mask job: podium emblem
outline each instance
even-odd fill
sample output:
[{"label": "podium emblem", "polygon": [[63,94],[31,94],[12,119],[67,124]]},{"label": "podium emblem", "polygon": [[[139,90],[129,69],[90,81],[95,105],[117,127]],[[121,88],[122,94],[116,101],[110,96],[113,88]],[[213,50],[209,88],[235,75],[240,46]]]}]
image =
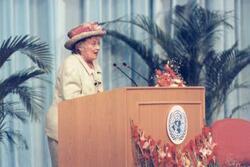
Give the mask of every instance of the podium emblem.
[{"label": "podium emblem", "polygon": [[181,144],[184,140],[186,136],[187,132],[188,125],[186,113],[183,108],[179,105],[174,105],[170,110],[169,115],[168,113],[167,124],[167,132],[170,139],[174,144]]}]

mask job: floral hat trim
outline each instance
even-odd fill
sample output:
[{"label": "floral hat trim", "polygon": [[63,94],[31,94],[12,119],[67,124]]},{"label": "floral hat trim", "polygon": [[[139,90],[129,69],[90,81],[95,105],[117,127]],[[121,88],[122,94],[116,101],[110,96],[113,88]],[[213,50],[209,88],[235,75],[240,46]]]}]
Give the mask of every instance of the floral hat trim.
[{"label": "floral hat trim", "polygon": [[66,42],[64,46],[66,46],[64,47],[70,50],[73,50],[74,45],[79,41],[90,37],[97,36],[102,36],[106,34],[106,31],[96,22],[92,22],[94,23],[88,23],[82,24],[70,30],[67,35],[68,35],[69,39]]}]

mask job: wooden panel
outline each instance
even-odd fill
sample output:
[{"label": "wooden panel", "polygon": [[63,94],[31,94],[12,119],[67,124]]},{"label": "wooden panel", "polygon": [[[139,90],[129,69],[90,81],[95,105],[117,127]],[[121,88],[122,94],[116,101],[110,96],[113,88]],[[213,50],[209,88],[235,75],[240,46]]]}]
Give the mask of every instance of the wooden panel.
[{"label": "wooden panel", "polygon": [[[200,87],[196,87],[176,88],[158,88],[150,87],[148,88],[127,88],[127,111],[129,114],[129,116],[137,121],[138,117],[138,112],[134,112],[137,108],[138,104],[136,103],[155,102],[160,102],[165,101],[174,103],[183,102],[201,102],[201,111],[197,111],[200,112],[203,120],[205,119],[205,105],[204,88]],[[203,127],[203,122],[199,122],[201,127],[202,125]]]},{"label": "wooden panel", "polygon": [[204,88],[200,87],[190,88],[156,88],[152,87],[142,88],[127,88],[117,89],[95,95],[83,97],[62,102],[59,106],[59,163],[60,167],[79,167],[83,166],[94,167],[99,166],[106,167],[117,166],[122,167],[135,166],[132,159],[131,142],[129,120],[133,119],[138,126],[145,130],[147,134],[151,134],[163,139],[166,137],[165,127],[166,121],[166,115],[172,105],[177,104],[183,105],[184,109],[188,111],[188,117],[189,121],[194,122],[192,129],[196,132],[202,127],[203,123],[205,103],[204,102]]},{"label": "wooden panel", "polygon": [[[116,166],[125,166],[127,153],[126,149],[127,127],[125,119],[126,115],[124,104],[125,100],[121,100],[124,98],[119,91],[116,91],[111,94],[109,92],[100,94],[93,96],[89,96],[64,102],[60,104],[60,110],[64,112],[62,116],[59,112],[59,129],[59,161],[60,167],[80,167],[85,166],[92,167],[101,166],[105,167]],[[114,99],[121,99],[116,101],[114,103]]]},{"label": "wooden panel", "polygon": [[[148,119],[146,118],[140,118],[140,110],[139,104],[148,104],[167,103],[172,104],[187,103],[185,104],[191,103],[195,103],[196,109],[199,108],[198,110],[193,110],[194,116],[195,118],[192,117],[191,119],[196,119],[197,117],[199,121],[194,121],[193,127],[195,127],[194,132],[200,131],[203,126],[204,122],[203,121],[205,117],[205,91],[203,87],[196,87],[174,88],[168,88],[164,87],[156,88],[152,87],[142,88],[127,88],[127,111],[129,115],[129,119],[131,119],[140,127],[147,131],[144,133],[151,135],[151,133],[154,133],[152,129],[150,129],[154,127],[155,131],[158,127],[159,129],[157,130],[159,137],[163,139],[163,137],[167,133],[163,130],[161,130],[165,123],[166,114],[161,110],[162,106],[154,105],[153,106],[149,105],[147,107],[148,112],[150,112],[150,109],[154,110],[155,108],[155,112],[160,112],[160,114],[151,113],[147,118],[153,119],[157,120],[159,116],[162,116],[164,119],[155,122],[155,126],[151,127],[150,125],[147,125],[147,121],[144,121],[143,125],[140,125],[140,122],[144,119]],[[129,166],[134,166],[131,147],[131,142],[128,142],[128,158]],[[128,127],[128,134],[132,133]],[[192,134],[189,136],[187,136],[189,139],[194,135]],[[169,141],[168,137],[167,139],[162,141]],[[156,109],[158,106],[160,110]],[[202,103],[199,105],[196,103]],[[191,108],[187,109],[191,111]],[[164,123],[160,122],[164,120]],[[166,111],[166,109],[163,110]]]},{"label": "wooden panel", "polygon": [[165,143],[166,142],[171,143],[171,142],[168,136],[166,126],[167,128],[167,118],[170,110],[173,106],[174,105],[178,105],[182,106],[185,111],[187,115],[188,123],[188,128],[187,135],[184,141],[184,143],[188,142],[188,141],[201,132],[200,126],[197,126],[197,123],[202,122],[201,117],[202,119],[201,115],[198,111],[202,110],[201,109],[201,103],[199,102],[171,102],[173,103],[166,102],[162,102],[158,103],[139,103],[138,106],[138,116],[139,114],[138,121],[138,126],[144,130],[146,134],[150,135],[156,140],[160,140]]}]

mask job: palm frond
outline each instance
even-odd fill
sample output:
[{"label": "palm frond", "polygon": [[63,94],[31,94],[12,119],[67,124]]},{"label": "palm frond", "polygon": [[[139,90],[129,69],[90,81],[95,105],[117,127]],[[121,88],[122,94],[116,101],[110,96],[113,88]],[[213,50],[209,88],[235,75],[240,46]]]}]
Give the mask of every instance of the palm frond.
[{"label": "palm frond", "polygon": [[242,104],[238,106],[237,105],[234,109],[233,107],[231,114],[230,113],[229,118],[233,118],[231,117],[237,112],[247,107],[248,106],[250,106],[250,102],[247,102]]},{"label": "palm frond", "polygon": [[[4,113],[2,107],[1,109],[0,116],[0,129],[3,129],[1,128],[5,126],[4,123],[5,125],[6,114]],[[1,108],[2,106],[0,105]]]},{"label": "palm frond", "polygon": [[51,54],[49,50],[48,44],[44,42],[40,42],[40,39],[37,37],[32,37],[28,35],[24,35],[26,36],[20,36],[10,37],[6,40],[4,40],[0,48],[0,67],[2,67],[2,66],[6,61],[14,52],[19,51],[25,55],[27,55],[34,63],[38,65],[38,67],[42,69],[46,72],[50,72],[52,68],[52,58]]},{"label": "palm frond", "polygon": [[111,24],[111,25],[116,22],[122,22],[124,20],[125,16],[121,16],[123,17],[117,17],[119,18],[109,21],[100,22],[97,24],[107,27]]},{"label": "palm frond", "polygon": [[216,108],[220,108],[220,107],[225,101],[228,94],[228,92],[230,85],[231,85],[234,78],[228,79],[230,78],[226,78],[229,80],[223,81],[226,79],[224,75],[227,75],[224,73],[227,73],[229,68],[231,68],[229,64],[230,64],[235,61],[237,43],[230,48],[220,53],[214,53],[208,57],[205,61],[206,74],[205,75],[205,81],[204,85],[206,88],[206,101],[207,111],[206,115],[209,120],[212,115],[212,111],[213,113]]},{"label": "palm frond", "polygon": [[215,58],[210,60],[209,64],[207,60],[206,71],[206,91],[206,105],[210,106],[212,109],[207,111],[211,111],[211,112],[207,112],[207,117],[211,116],[213,110],[220,107],[225,101],[227,96],[230,91],[231,83],[232,85],[233,81],[242,69],[246,67],[250,62],[250,47],[241,51],[240,52],[237,48],[236,50],[236,44],[231,47],[231,48],[227,50],[217,54]]},{"label": "palm frond", "polygon": [[[148,48],[147,48],[145,44],[141,42],[127,36],[121,33],[114,30],[108,30],[107,33],[107,35],[109,35],[113,37],[123,41],[124,42],[129,46],[135,50],[140,56],[141,54],[142,59],[146,62],[147,65],[154,69],[158,67],[158,64],[160,60],[158,55],[153,53],[152,49]],[[155,57],[154,58],[154,59],[151,58]]]},{"label": "palm frond", "polygon": [[221,34],[219,32],[222,30],[218,27],[223,26],[231,28],[233,27],[226,21],[230,16],[230,12],[223,14],[216,11],[211,11],[204,9],[195,3],[190,3],[184,6],[177,6],[175,11],[176,19],[173,20],[173,24],[176,30],[175,31],[177,43],[184,48],[184,54],[196,60],[201,64],[205,58],[206,53],[210,52],[214,49],[215,41],[219,38]]},{"label": "palm frond", "polygon": [[[5,141],[11,144],[17,145],[19,148],[23,148],[28,149],[28,145],[25,139],[21,133],[20,131],[14,131],[9,128],[6,122],[6,118],[9,114],[4,113],[3,110],[0,113],[0,143],[6,144],[5,143]],[[11,115],[13,116],[12,113]]]},{"label": "palm frond", "polygon": [[[6,41],[5,39],[0,46],[0,68],[8,61],[13,54],[18,51],[22,53],[16,56],[26,56],[33,62],[33,66],[31,67],[15,73],[11,75],[7,78],[0,81],[0,142],[5,143],[5,141],[23,148],[28,149],[27,143],[20,131],[16,131],[12,130],[12,127],[8,127],[8,121],[11,121],[12,119],[16,119],[24,123],[27,121],[28,116],[35,120],[39,120],[41,112],[43,112],[44,106],[44,102],[43,93],[41,88],[33,88],[25,85],[25,82],[32,78],[37,79],[48,82],[42,75],[51,72],[52,68],[52,56],[49,50],[48,44],[40,41],[39,37],[34,37],[27,35],[22,36],[9,37]],[[9,94],[14,94],[18,95],[22,103],[18,102],[8,101],[6,103],[6,99]]]},{"label": "palm frond", "polygon": [[[11,118],[15,118],[19,120],[24,123],[27,121],[27,116],[28,116],[26,112],[24,112],[24,110],[17,107],[19,103],[17,102],[6,102],[4,103],[0,103],[1,108],[0,112],[0,114],[1,112],[0,117],[4,119],[5,118],[8,116]],[[1,125],[1,120],[0,123]]]},{"label": "palm frond", "polygon": [[36,79],[45,83],[49,84],[53,84],[54,83],[50,80],[49,80],[43,76],[39,76],[41,75],[32,77],[32,79]]},{"label": "palm frond", "polygon": [[235,90],[242,89],[249,89],[250,87],[250,81],[248,81],[238,84],[240,83],[236,82],[229,88],[228,93],[229,94]]},{"label": "palm frond", "polygon": [[5,140],[11,144],[15,144],[16,145],[20,148],[23,148],[27,150],[29,148],[27,142],[21,133],[22,132],[16,131],[5,129],[0,129],[0,142],[2,142],[2,144]]},{"label": "palm frond", "polygon": [[17,86],[13,91],[13,93],[18,94],[20,98],[21,101],[27,110],[27,111],[31,117],[31,119],[36,120],[40,120],[40,117],[43,112],[45,108],[44,109],[45,98],[44,98],[42,89],[38,89],[38,88],[35,89],[31,87],[25,86]]},{"label": "palm frond", "polygon": [[177,45],[173,42],[175,42],[168,33],[163,31],[153,20],[146,16],[142,15],[135,15],[137,16],[133,17],[129,20],[123,19],[125,18],[121,18],[111,21],[113,22],[107,22],[108,24],[115,23],[120,23],[118,22],[125,23],[129,23],[138,27],[147,32],[150,37],[168,54],[164,54],[164,55],[166,58],[167,59],[174,60],[178,58],[183,58],[180,56],[182,56],[178,50],[178,48],[174,47]]},{"label": "palm frond", "polygon": [[[216,49],[216,45],[222,34],[221,32],[226,28],[234,28],[228,21],[229,18],[233,18],[231,15],[232,12],[227,12],[223,13],[218,11],[211,11],[203,8],[193,1],[182,6],[176,6],[175,11],[175,17],[171,23],[173,25],[174,31],[173,37],[170,36],[168,32],[164,32],[155,22],[146,16],[138,15],[129,20],[129,19],[120,18],[114,21],[113,23],[128,23],[134,25],[151,37],[150,39],[157,43],[164,51],[167,59],[174,60],[179,67],[180,65],[179,72],[188,85],[194,86],[201,85],[205,86],[206,90],[206,121],[211,122],[212,114],[220,111],[220,107],[225,101],[232,88],[232,84],[237,75],[250,63],[250,47],[243,50],[237,50],[237,42],[230,48],[219,53]],[[116,32],[110,35],[126,43],[138,53],[145,61],[148,66],[151,70],[165,61],[155,54],[142,43],[118,32]],[[154,58],[158,58],[160,61],[154,61]],[[113,21],[106,23],[111,25]],[[242,88],[247,86],[245,85],[241,85]]]},{"label": "palm frond", "polygon": [[38,69],[34,67],[29,67],[31,68],[26,69],[12,75],[6,79],[4,81],[0,82],[0,100],[7,96],[6,95],[10,93],[21,84],[30,79],[34,77],[39,76],[45,73],[45,71],[40,69]]},{"label": "palm frond", "polygon": [[[224,65],[222,67],[224,70],[221,75],[222,75],[222,82],[221,82],[219,87],[223,92],[227,93],[228,90],[231,84],[235,78],[243,68],[245,68],[249,63],[250,65],[250,47],[246,49],[241,51],[235,50],[233,56],[229,56],[229,58],[225,59],[228,61],[224,61]],[[220,60],[223,61],[223,60],[224,59]]]},{"label": "palm frond", "polygon": [[[172,40],[170,35],[169,34],[164,32],[152,19],[143,15],[138,15],[135,17],[131,18],[131,20],[127,21],[123,21],[130,23],[139,27],[148,33],[159,45],[164,50],[169,54],[167,55],[169,59],[173,59],[175,57],[173,56],[178,56],[178,54],[174,54],[173,50],[175,49],[173,42],[175,40]],[[170,48],[172,49],[169,49]]]},{"label": "palm frond", "polygon": [[204,63],[206,75],[205,85],[209,92],[218,92],[220,88],[218,86],[222,81],[223,80],[222,78],[225,72],[228,71],[229,68],[231,68],[231,64],[235,61],[237,47],[237,43],[235,43],[232,47],[220,53],[216,53],[212,52],[209,53],[204,61]]}]

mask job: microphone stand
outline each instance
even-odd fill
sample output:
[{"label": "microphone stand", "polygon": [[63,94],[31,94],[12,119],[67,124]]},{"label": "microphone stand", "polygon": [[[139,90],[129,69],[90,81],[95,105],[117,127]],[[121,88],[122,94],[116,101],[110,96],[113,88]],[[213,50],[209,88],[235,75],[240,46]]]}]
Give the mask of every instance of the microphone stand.
[{"label": "microphone stand", "polygon": [[129,76],[123,71],[122,71],[120,67],[119,68],[115,62],[113,65],[115,67],[129,79],[136,87],[138,86],[136,82]]},{"label": "microphone stand", "polygon": [[124,66],[128,68],[132,71],[134,72],[147,82],[148,82],[150,81],[141,74],[132,68],[124,62],[122,63],[123,65]]}]

